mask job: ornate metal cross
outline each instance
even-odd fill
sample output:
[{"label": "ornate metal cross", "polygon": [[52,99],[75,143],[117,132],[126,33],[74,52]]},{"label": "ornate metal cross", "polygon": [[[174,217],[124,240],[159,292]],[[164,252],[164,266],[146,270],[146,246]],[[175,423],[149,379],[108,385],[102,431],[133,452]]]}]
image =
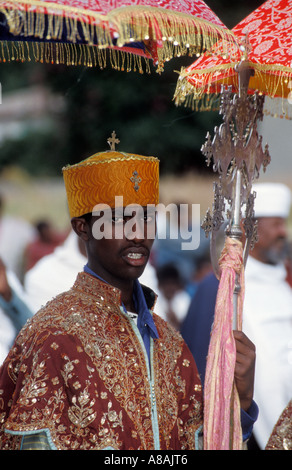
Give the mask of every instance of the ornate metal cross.
[{"label": "ornate metal cross", "polygon": [[114,151],[115,151],[115,144],[121,143],[120,142],[120,141],[117,137],[116,139],[116,135],[115,131],[113,131],[110,138],[109,137],[107,141],[110,146],[110,149]]},{"label": "ornate metal cross", "polygon": [[133,176],[129,179],[134,183],[134,190],[137,192],[139,189],[139,184],[142,180],[139,176],[137,171],[136,170],[133,172]]},{"label": "ornate metal cross", "polygon": [[[201,150],[206,159],[207,165],[213,164],[213,170],[219,174],[219,183],[214,186],[213,216],[209,209],[202,226],[207,236],[211,233],[211,253],[212,263],[216,274],[217,266],[215,241],[216,235],[224,220],[223,213],[230,223],[225,232],[230,237],[241,239],[241,220],[245,219],[244,224],[245,234],[247,240],[245,254],[247,258],[247,250],[254,241],[256,227],[253,209],[255,195],[251,194],[252,184],[259,175],[261,168],[265,170],[270,161],[268,146],[262,147],[262,140],[257,131],[257,120],[263,119],[263,105],[264,97],[257,95],[248,95],[248,85],[250,77],[253,73],[247,61],[243,60],[236,67],[239,77],[239,94],[233,94],[230,88],[225,89],[222,85],[220,113],[223,117],[223,122],[219,127],[215,127],[213,140],[208,132],[206,141]],[[241,216],[241,210],[245,206],[245,216]],[[227,205],[229,211],[225,210]]]}]

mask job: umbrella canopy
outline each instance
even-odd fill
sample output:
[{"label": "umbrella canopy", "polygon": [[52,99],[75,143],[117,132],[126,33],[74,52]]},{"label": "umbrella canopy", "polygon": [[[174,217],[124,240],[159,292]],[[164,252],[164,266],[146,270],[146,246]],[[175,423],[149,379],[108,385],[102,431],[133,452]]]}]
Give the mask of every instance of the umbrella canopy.
[{"label": "umbrella canopy", "polygon": [[0,37],[2,41],[2,60],[8,60],[12,57],[21,60],[31,57],[41,61],[70,64],[98,65],[102,67],[105,65],[105,50],[110,49],[113,65],[118,68],[129,70],[131,67],[123,55],[117,57],[113,51],[119,51],[123,53],[130,53],[131,57],[142,57],[146,59],[153,59],[160,72],[163,67],[163,63],[175,56],[190,54],[199,54],[203,51],[209,50],[214,43],[219,41],[222,53],[226,53],[230,44],[235,42],[234,35],[223,24],[211,9],[202,1],[181,0],[174,2],[170,0],[113,0],[109,2],[101,0],[9,0],[1,2],[0,11],[5,20],[1,22]]},{"label": "umbrella canopy", "polygon": [[[231,86],[233,92],[238,92],[238,74],[236,70],[237,64],[244,58],[255,74],[250,78],[248,92],[252,94],[256,91],[260,94],[266,95],[273,98],[278,97],[285,99],[291,97],[292,80],[292,0],[268,0],[238,24],[232,30],[237,37],[240,45],[232,55],[232,60],[228,57],[215,57],[203,55],[189,67],[182,71],[179,78],[175,96],[177,103],[186,102],[186,100],[194,106],[203,104],[204,98],[210,97],[204,100],[212,108],[212,94],[219,94],[222,84]],[[290,103],[286,102],[282,116],[291,117],[292,113]]]}]

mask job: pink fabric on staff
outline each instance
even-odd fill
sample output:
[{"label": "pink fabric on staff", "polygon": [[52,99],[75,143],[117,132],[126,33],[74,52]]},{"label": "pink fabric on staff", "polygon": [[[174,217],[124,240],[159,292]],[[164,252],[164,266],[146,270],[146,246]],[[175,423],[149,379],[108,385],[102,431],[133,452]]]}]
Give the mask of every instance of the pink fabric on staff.
[{"label": "pink fabric on staff", "polygon": [[237,329],[241,329],[242,321],[242,312],[244,293],[244,275],[242,242],[227,237],[219,262],[221,272],[219,286],[217,295],[214,320],[208,354],[206,370],[204,397],[205,406],[204,410],[204,450],[240,450],[242,446],[242,434],[240,418],[240,402],[234,382],[234,372],[236,360],[236,348],[232,330],[233,320],[233,298],[236,275],[238,273],[241,289],[238,295],[237,320]]}]

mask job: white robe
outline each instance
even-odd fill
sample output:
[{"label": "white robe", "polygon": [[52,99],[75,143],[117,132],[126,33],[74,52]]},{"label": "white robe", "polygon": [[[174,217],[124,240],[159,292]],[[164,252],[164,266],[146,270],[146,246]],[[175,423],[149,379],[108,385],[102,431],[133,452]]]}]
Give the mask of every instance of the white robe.
[{"label": "white robe", "polygon": [[23,276],[23,259],[25,249],[29,243],[35,240],[36,234],[35,229],[30,224],[23,220],[8,216],[6,216],[0,219],[0,256],[4,263],[6,268],[14,272],[22,282]]},{"label": "white robe", "polygon": [[82,271],[87,259],[80,251],[78,245],[78,237],[72,230],[64,243],[56,248],[53,253],[42,258],[36,263],[34,267],[27,272],[24,279],[24,284],[25,290],[30,299],[30,301],[33,306],[34,313],[36,312],[50,300],[57,295],[70,289],[73,285],[76,279],[78,272]]},{"label": "white robe", "polygon": [[256,347],[256,365],[254,398],[259,408],[259,417],[254,426],[255,437],[261,449],[264,449],[275,424],[292,396],[292,289],[285,280],[286,276],[286,271],[283,265],[273,266],[261,263],[250,256],[247,263],[245,274],[246,290],[245,294],[243,318],[243,330]]},{"label": "white robe", "polygon": [[[1,302],[0,309],[0,365],[2,364],[8,353],[10,349],[13,344],[17,332],[13,322],[3,307]],[[9,270],[6,270],[6,274],[8,283],[10,287],[14,292],[14,294],[28,307],[22,306],[18,303],[19,308],[23,308],[32,309],[28,298],[24,290],[15,273]],[[21,311],[17,310],[19,316],[21,317]],[[3,304],[6,304],[5,300]]]}]

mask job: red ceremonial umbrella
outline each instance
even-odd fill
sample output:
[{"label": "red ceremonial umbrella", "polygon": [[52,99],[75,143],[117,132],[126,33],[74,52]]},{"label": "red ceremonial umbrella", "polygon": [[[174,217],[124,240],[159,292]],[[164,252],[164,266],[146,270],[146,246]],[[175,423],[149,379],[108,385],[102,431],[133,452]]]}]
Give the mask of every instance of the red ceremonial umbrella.
[{"label": "red ceremonial umbrella", "polygon": [[175,2],[171,0],[114,0],[110,1],[96,0],[3,0],[0,5],[0,13],[4,19],[1,23],[0,32],[2,60],[16,59],[21,60],[34,58],[45,62],[64,63],[68,65],[82,64],[88,66],[98,65],[103,68],[106,64],[105,51],[109,49],[112,65],[117,68],[129,70],[136,67],[142,71],[140,58],[152,59],[160,72],[165,61],[177,56],[188,54],[198,54],[209,49],[217,40],[223,47],[222,52],[227,52],[230,43],[234,43],[235,39],[233,35],[207,5],[201,0],[179,0]]},{"label": "red ceremonial umbrella", "polygon": [[[233,51],[232,58],[228,57],[210,56],[203,55],[190,66],[181,72],[176,91],[176,97],[177,103],[186,102],[196,106],[207,102],[211,108],[214,102],[218,107],[218,99],[214,101],[214,94],[219,94],[222,84],[230,86],[234,92],[238,92],[238,74],[235,69],[243,56],[254,74],[250,78],[248,89],[248,94],[256,92],[273,98],[281,97],[279,113],[273,113],[282,116],[291,117],[292,113],[291,107],[292,71],[292,0],[268,0],[232,29],[242,46]],[[278,104],[280,100],[273,100],[274,105]],[[289,99],[290,103],[285,99]]]}]

